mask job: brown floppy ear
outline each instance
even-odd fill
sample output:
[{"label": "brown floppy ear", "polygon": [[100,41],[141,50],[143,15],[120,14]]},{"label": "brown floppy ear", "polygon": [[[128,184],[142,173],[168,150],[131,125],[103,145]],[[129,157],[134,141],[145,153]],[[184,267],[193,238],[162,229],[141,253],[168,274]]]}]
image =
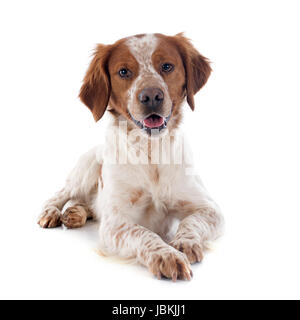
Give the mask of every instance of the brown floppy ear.
[{"label": "brown floppy ear", "polygon": [[212,70],[210,66],[209,60],[203,56],[198,52],[187,38],[181,33],[175,36],[176,41],[182,58],[186,74],[186,87],[187,101],[193,111],[195,107],[194,104],[194,95],[204,86],[208,79]]},{"label": "brown floppy ear", "polygon": [[81,88],[79,96],[81,100],[92,112],[95,121],[98,121],[103,115],[107,107],[110,96],[111,87],[110,82],[109,76],[107,68],[107,64],[110,54],[111,46],[99,44],[96,48],[93,59],[92,60],[84,78],[82,87]]}]

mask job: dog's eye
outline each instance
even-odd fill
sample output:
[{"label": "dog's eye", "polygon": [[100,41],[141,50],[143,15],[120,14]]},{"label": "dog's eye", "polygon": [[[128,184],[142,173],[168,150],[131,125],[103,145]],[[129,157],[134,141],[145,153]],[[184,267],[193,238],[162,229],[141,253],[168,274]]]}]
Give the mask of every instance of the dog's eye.
[{"label": "dog's eye", "polygon": [[167,73],[171,72],[174,68],[174,66],[172,64],[168,63],[164,63],[162,66],[162,71],[166,73]]},{"label": "dog's eye", "polygon": [[121,78],[128,78],[132,75],[131,71],[125,68],[123,68],[119,70],[119,74]]}]

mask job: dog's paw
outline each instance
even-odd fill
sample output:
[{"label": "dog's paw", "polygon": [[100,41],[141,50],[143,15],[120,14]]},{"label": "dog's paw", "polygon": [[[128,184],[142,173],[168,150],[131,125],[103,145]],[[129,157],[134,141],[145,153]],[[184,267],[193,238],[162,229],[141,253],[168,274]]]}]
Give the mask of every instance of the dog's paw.
[{"label": "dog's paw", "polygon": [[150,259],[149,268],[150,272],[154,274],[160,280],[162,276],[176,281],[177,279],[182,280],[191,280],[192,276],[191,266],[186,256],[182,253],[178,251],[174,250],[167,250],[169,251],[164,251],[160,253],[159,251],[153,254]]},{"label": "dog's paw", "polygon": [[63,224],[68,228],[77,228],[81,227],[85,224],[87,219],[87,215],[85,209],[81,206],[74,206],[66,209],[66,210],[63,214],[61,219]]},{"label": "dog's paw", "polygon": [[55,207],[48,207],[50,208],[46,208],[39,217],[38,222],[39,225],[43,228],[53,228],[57,227],[61,225],[61,212]]},{"label": "dog's paw", "polygon": [[184,239],[175,239],[169,244],[173,247],[179,251],[184,253],[187,257],[190,263],[193,264],[197,262],[201,262],[203,259],[203,250],[199,243],[194,240]]}]

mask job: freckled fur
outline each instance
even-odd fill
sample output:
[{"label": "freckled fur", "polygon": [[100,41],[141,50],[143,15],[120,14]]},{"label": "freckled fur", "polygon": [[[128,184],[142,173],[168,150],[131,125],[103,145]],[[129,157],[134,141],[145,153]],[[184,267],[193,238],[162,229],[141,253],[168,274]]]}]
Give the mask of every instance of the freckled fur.
[{"label": "freckled fur", "polygon": [[[138,120],[142,114],[142,110],[136,99],[139,91],[144,86],[154,85],[164,89],[165,99],[163,109],[164,115],[168,115],[172,109],[172,116],[168,128],[178,132],[182,113],[182,107],[186,99],[192,109],[194,109],[193,95],[205,84],[211,71],[208,60],[202,56],[182,34],[171,37],[157,34],[135,36],[120,40],[112,45],[98,45],[80,91],[80,98],[92,112],[95,120],[100,120],[107,107],[111,115],[110,133],[106,139],[105,146],[96,147],[82,156],[69,176],[63,189],[46,202],[38,222],[44,228],[59,226],[62,222],[71,227],[82,226],[88,217],[98,217],[101,221],[99,231],[101,251],[109,255],[116,255],[126,258],[132,258],[144,265],[159,279],[164,276],[173,280],[180,279],[190,280],[192,274],[190,264],[202,260],[207,243],[219,236],[222,224],[222,217],[218,207],[208,194],[197,175],[186,175],[186,170],[192,168],[192,163],[166,164],[160,162],[156,164],[111,164],[110,158],[115,146],[110,139],[112,133],[118,133],[117,154],[122,154],[124,148],[128,147],[129,157],[136,152],[138,144],[143,143],[147,151],[152,151],[151,139],[147,137],[137,141],[126,141],[128,133],[136,128],[129,114],[130,110]],[[171,62],[176,66],[174,71],[169,75],[160,74],[160,65],[165,62]],[[126,81],[118,76],[118,68],[129,67],[133,74],[132,79]],[[157,139],[161,142],[168,137],[171,142],[171,147],[175,146],[179,139],[177,135],[170,137],[170,130]],[[169,242],[166,236],[176,218],[180,221],[178,229]],[[119,133],[114,125],[120,118],[128,124]],[[76,202],[62,214],[63,208],[70,199]],[[170,155],[172,159],[176,157],[176,148],[171,148]],[[151,160],[151,152],[146,157]],[[168,153],[164,148],[162,153]]]}]

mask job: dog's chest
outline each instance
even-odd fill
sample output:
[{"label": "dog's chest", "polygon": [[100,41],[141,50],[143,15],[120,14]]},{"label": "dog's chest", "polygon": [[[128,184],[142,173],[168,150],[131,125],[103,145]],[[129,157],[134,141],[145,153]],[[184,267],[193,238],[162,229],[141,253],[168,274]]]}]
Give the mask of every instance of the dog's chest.
[{"label": "dog's chest", "polygon": [[159,234],[163,234],[167,232],[170,225],[170,222],[173,218],[170,212],[175,203],[178,198],[184,185],[184,168],[180,165],[154,165],[150,164],[144,165],[135,165],[125,164],[127,165],[110,166],[104,167],[103,173],[104,175],[104,190],[100,192],[99,205],[100,203],[99,211],[105,212],[105,207],[113,202],[115,206],[118,206],[123,213],[131,218],[132,221],[141,225]]},{"label": "dog's chest", "polygon": [[143,167],[135,168],[136,175],[132,182],[133,197],[130,199],[133,200],[132,207],[129,214],[133,220],[142,225],[159,234],[166,234],[170,225],[170,221],[174,218],[170,214],[170,208],[172,208],[177,197],[178,187],[183,183],[180,181],[181,173],[181,168],[172,166],[149,165]]},{"label": "dog's chest", "polygon": [[155,212],[158,214],[167,214],[170,207],[172,207],[183,184],[184,184],[182,170],[184,169],[180,166],[164,165],[150,165],[141,167],[136,171],[137,175],[135,181],[135,187],[137,190],[141,190],[141,201],[147,204],[147,208],[152,212],[152,216]]}]

